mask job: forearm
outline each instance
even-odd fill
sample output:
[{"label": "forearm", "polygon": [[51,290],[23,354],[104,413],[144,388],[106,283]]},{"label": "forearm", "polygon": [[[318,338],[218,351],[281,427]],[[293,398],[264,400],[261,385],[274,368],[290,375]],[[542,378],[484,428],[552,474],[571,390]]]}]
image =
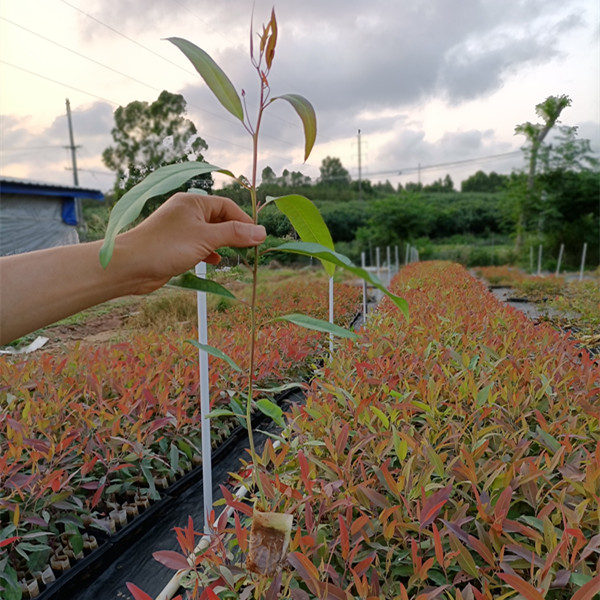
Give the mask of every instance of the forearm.
[{"label": "forearm", "polygon": [[113,259],[106,270],[101,267],[98,256],[101,241],[53,248],[34,252],[0,258],[0,345],[8,343],[23,335],[97,304],[116,297],[135,293],[139,284],[130,266],[125,268],[129,261],[120,260],[123,253],[128,250],[121,245],[117,245]]}]

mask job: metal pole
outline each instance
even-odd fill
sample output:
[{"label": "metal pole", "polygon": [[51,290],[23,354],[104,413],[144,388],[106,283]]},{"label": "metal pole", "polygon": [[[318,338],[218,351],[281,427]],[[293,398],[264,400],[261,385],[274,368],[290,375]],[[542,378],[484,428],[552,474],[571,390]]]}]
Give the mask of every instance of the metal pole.
[{"label": "metal pole", "polygon": [[538,247],[538,258],[537,271],[537,275],[539,276],[541,275],[541,271],[542,251],[542,245],[541,243]]},{"label": "metal pole", "polygon": [[579,280],[580,282],[583,278],[585,264],[587,249],[587,242],[585,242],[583,246],[582,256],[581,261],[580,272],[579,276]]},{"label": "metal pole", "polygon": [[[210,517],[213,502],[212,495],[212,457],[210,420],[207,416],[210,410],[208,355],[204,350],[199,349],[198,360],[199,360],[200,392],[201,426],[202,462],[203,480],[203,498],[204,532],[208,534],[210,527]],[[200,344],[207,345],[207,305],[205,292],[197,292],[198,326],[198,340]],[[196,275],[201,278],[206,278],[206,263],[202,262],[195,267]]]},{"label": "metal pole", "polygon": [[408,243],[406,244],[405,253],[405,265],[408,265],[409,263],[410,248],[410,244]]},{"label": "metal pole", "polygon": [[378,247],[376,247],[376,261],[377,277],[380,278],[380,248]]},{"label": "metal pole", "polygon": [[399,249],[397,245],[395,247],[395,271],[398,272],[399,270]]},{"label": "metal pole", "polygon": [[[70,102],[68,98],[66,100],[66,110],[68,125],[70,145],[67,147],[71,150],[71,155],[73,175],[73,179],[75,187],[79,187],[78,170],[77,166],[76,153],[77,146],[75,146],[70,106]],[[81,203],[81,198],[75,198],[75,205],[77,225],[82,227],[85,226],[83,219],[83,215]]]},{"label": "metal pole", "polygon": [[562,259],[564,250],[564,244],[561,244],[560,246],[558,259],[557,264],[556,273],[554,274],[558,277],[559,276]]}]

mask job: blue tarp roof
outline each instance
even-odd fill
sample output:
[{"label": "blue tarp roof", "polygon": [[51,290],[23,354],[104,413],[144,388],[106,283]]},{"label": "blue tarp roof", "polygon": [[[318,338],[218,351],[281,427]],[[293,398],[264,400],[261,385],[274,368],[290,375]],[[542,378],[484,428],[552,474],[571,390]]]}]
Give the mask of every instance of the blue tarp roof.
[{"label": "blue tarp roof", "polygon": [[86,198],[104,201],[104,194],[98,190],[93,189],[57,184],[46,183],[8,177],[0,176],[0,194],[22,194],[57,197],[65,199]]}]

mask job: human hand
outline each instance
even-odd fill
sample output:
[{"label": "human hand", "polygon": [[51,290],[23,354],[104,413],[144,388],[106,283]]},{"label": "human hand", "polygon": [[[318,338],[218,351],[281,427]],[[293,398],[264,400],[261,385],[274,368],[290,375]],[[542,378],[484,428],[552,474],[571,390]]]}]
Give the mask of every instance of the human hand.
[{"label": "human hand", "polygon": [[263,226],[253,224],[253,219],[230,199],[218,196],[207,196],[189,193],[177,193],[170,198],[148,218],[135,228],[118,236],[115,245],[115,259],[123,263],[128,261],[132,270],[132,281],[138,282],[135,294],[147,293],[162,286],[172,277],[187,271],[202,261],[216,265],[221,257],[214,251],[223,246],[242,248],[261,244],[267,236]]}]

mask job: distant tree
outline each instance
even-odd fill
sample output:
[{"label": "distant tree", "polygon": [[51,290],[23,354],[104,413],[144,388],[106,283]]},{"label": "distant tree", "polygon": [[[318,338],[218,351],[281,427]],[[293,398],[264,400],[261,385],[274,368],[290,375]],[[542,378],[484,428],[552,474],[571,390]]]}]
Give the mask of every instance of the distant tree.
[{"label": "distant tree", "polygon": [[320,169],[320,180],[322,184],[337,187],[348,187],[351,179],[348,171],[343,166],[340,159],[336,157],[331,157],[329,156],[323,159]]},{"label": "distant tree", "polygon": [[[117,108],[114,114],[115,126],[111,132],[114,144],[105,149],[102,155],[103,163],[117,174],[114,190],[115,201],[154,170],[165,165],[193,160],[203,161],[202,151],[208,148],[207,144],[197,133],[196,126],[186,116],[186,103],[182,95],[163,91],[153,103],[134,101],[123,107]],[[190,183],[185,187],[200,186],[210,190],[212,178],[208,175],[197,178],[196,183]],[[149,210],[156,207],[157,202],[153,202]]]},{"label": "distant tree", "polygon": [[301,172],[297,171],[292,171],[290,174],[290,183],[293,188],[298,188],[307,186],[311,184],[311,178],[302,174]]},{"label": "distant tree", "polygon": [[384,183],[380,182],[374,185],[374,189],[375,193],[379,196],[387,196],[392,195],[396,192],[393,186],[387,179]]},{"label": "distant tree", "polygon": [[515,127],[515,134],[525,135],[527,145],[523,148],[528,161],[527,180],[526,190],[522,193],[514,196],[518,200],[517,208],[517,215],[515,247],[518,251],[522,245],[524,233],[526,228],[526,222],[530,212],[534,210],[540,199],[540,191],[536,189],[536,182],[535,178],[539,154],[545,139],[557,122],[563,110],[571,105],[571,99],[566,95],[550,96],[536,106],[536,114],[542,119],[542,123],[525,122]]},{"label": "distant tree", "polygon": [[488,174],[484,173],[482,170],[478,170],[475,174],[469,177],[461,183],[461,192],[484,192],[493,193],[502,191],[505,188],[509,178],[505,175],[500,175],[493,171]]},{"label": "distant tree", "polygon": [[410,193],[414,193],[419,192],[423,190],[423,184],[420,182],[407,182],[404,187],[404,192]]},{"label": "distant tree", "polygon": [[443,180],[441,178],[437,180],[430,184],[424,186],[422,189],[427,192],[454,192],[454,185],[452,179],[448,173]]},{"label": "distant tree", "polygon": [[271,184],[275,183],[277,178],[275,173],[271,167],[267,165],[262,171],[261,178],[262,184]]}]

